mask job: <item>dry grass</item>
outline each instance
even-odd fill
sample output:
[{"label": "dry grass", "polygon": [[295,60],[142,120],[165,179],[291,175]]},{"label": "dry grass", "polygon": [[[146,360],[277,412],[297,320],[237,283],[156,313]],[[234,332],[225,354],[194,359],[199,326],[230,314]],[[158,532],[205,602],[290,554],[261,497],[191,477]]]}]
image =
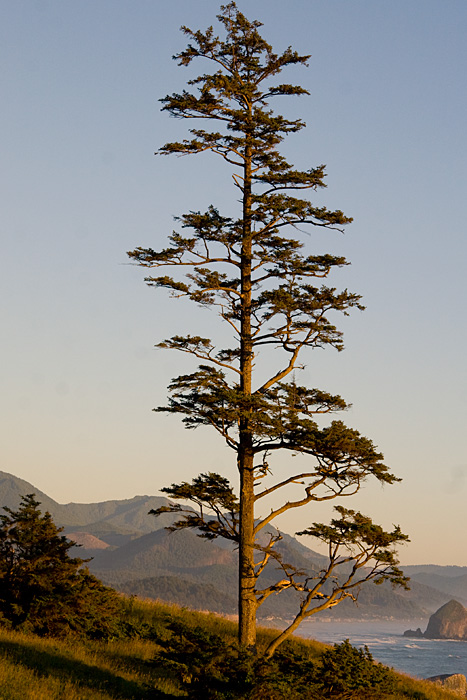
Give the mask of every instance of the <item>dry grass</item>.
[{"label": "dry grass", "polygon": [[[0,700],[102,700],[150,700],[179,697],[185,695],[171,674],[157,667],[151,662],[159,645],[154,641],[136,638],[103,642],[43,639],[30,635],[0,629]],[[151,625],[163,641],[167,619],[180,619],[187,624],[203,626],[210,632],[234,641],[236,637],[236,623],[215,615],[196,612],[154,602],[127,599],[125,603],[128,619],[136,623]],[[458,696],[433,684],[398,674],[400,689],[386,700],[452,700]],[[295,638],[293,642],[297,647],[306,647],[310,655],[318,660],[326,645],[312,640]],[[264,628],[259,630],[258,641],[264,647],[274,634],[274,630]]]}]

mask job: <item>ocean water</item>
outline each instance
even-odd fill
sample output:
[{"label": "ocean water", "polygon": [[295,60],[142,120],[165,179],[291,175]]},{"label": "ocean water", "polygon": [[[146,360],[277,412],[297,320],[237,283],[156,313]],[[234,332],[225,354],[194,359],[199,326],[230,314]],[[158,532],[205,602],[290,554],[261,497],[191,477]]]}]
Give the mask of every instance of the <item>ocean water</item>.
[{"label": "ocean water", "polygon": [[467,675],[467,642],[451,640],[433,640],[403,637],[404,630],[420,627],[424,632],[428,619],[399,621],[387,620],[362,622],[316,621],[311,620],[303,624],[299,631],[300,636],[313,638],[326,643],[340,643],[346,638],[355,646],[360,647],[367,645],[374,659],[398,670],[418,678],[427,678],[434,675],[460,673]]}]

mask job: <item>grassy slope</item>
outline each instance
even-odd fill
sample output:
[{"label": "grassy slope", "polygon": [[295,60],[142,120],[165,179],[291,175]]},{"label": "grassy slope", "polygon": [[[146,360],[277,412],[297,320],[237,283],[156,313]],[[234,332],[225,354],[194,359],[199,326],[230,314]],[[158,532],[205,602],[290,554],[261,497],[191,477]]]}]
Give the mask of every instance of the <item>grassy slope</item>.
[{"label": "grassy slope", "polygon": [[[0,629],[0,700],[111,700],[121,698],[128,700],[151,700],[184,696],[174,680],[150,663],[157,648],[156,642],[138,639],[108,642],[45,639]],[[138,619],[156,627],[163,635],[164,621],[169,617],[180,617],[187,623],[205,626],[209,631],[235,640],[236,624],[211,614],[196,613],[173,606],[137,601],[128,603],[128,614],[133,620]],[[432,684],[401,676],[401,691],[392,699],[411,698],[422,700],[452,700],[459,697]],[[296,639],[295,644],[306,645],[313,657],[318,659],[326,645],[310,640]],[[259,635],[259,644],[264,644],[274,631],[262,629]]]}]

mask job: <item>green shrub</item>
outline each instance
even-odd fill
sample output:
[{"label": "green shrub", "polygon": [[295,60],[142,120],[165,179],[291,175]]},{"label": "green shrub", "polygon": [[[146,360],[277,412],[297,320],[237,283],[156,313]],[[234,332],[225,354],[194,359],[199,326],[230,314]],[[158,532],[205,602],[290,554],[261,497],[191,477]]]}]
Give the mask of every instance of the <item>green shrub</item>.
[{"label": "green shrub", "polygon": [[271,659],[257,661],[255,668],[255,680],[248,696],[249,700],[317,700],[321,697],[315,682],[315,665],[306,651],[290,643],[285,643],[279,648]]},{"label": "green shrub", "polygon": [[303,700],[308,699],[313,700],[319,696],[314,685],[314,666],[308,655],[286,644],[279,650],[271,660],[265,660],[250,653],[240,650],[235,643],[226,641],[224,637],[208,631],[204,627],[192,626],[178,619],[169,621],[168,626],[172,633],[171,637],[164,641],[155,659],[157,664],[173,672],[189,698],[208,700]]},{"label": "green shrub", "polygon": [[316,681],[322,692],[322,696],[328,698],[356,699],[360,700],[381,696],[394,690],[395,686],[395,676],[391,670],[379,663],[375,663],[371,654],[366,646],[362,649],[353,648],[348,639],[341,644],[336,644],[330,649],[323,653],[320,667],[317,671]]},{"label": "green shrub", "polygon": [[348,640],[325,651],[318,665],[311,660],[309,651],[291,643],[282,645],[270,660],[243,652],[233,643],[205,628],[189,624],[179,619],[172,619],[166,624],[172,635],[164,640],[156,657],[157,664],[173,673],[189,698],[208,700],[319,700],[326,698],[344,700],[364,700],[382,697],[394,691],[396,685],[395,676],[391,670],[374,661],[367,647],[362,650],[352,646]]},{"label": "green shrub", "polygon": [[220,636],[198,626],[192,627],[179,620],[168,621],[168,627],[172,634],[155,658],[155,662],[173,671],[190,699],[217,700],[244,697],[252,680],[249,660],[235,653],[234,647]]}]

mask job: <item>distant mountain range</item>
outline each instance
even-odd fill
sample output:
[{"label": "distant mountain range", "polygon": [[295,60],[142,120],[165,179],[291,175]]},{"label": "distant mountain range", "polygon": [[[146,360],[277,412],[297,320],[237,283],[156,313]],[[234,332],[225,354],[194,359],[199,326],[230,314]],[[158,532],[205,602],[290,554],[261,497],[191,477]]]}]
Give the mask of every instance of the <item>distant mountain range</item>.
[{"label": "distant mountain range", "polygon": [[[106,583],[126,593],[184,605],[189,607],[227,614],[236,614],[237,555],[231,543],[221,540],[210,541],[197,537],[193,531],[185,530],[170,533],[164,528],[176,518],[169,514],[156,518],[147,512],[168,503],[168,499],[154,496],[136,496],[130,499],[107,501],[89,504],[59,504],[33,485],[8,473],[0,471],[0,505],[16,509],[23,495],[34,493],[43,511],[49,511],[56,524],[64,528],[64,533],[80,546],[76,554],[83,558],[93,557],[88,568]],[[395,590],[385,584],[378,586],[371,584],[362,587],[357,605],[348,599],[324,615],[329,617],[358,619],[381,618],[411,619],[426,618],[450,599],[467,604],[467,567],[426,566],[404,566],[404,572],[412,578],[410,592]],[[306,547],[292,536],[283,533],[283,538],[277,545],[288,562],[307,571],[319,570],[326,561],[325,557]],[[298,593],[284,590],[280,595],[270,597],[260,609],[260,617],[288,619],[297,609]],[[264,584],[271,583],[277,578],[277,571],[265,571]]]}]

